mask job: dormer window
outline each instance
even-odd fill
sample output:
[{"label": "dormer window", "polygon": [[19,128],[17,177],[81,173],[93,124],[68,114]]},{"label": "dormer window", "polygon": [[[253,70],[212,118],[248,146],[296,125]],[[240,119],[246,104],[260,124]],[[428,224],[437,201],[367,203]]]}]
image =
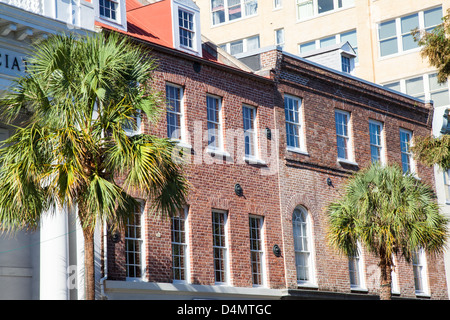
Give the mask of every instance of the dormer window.
[{"label": "dormer window", "polygon": [[99,9],[100,15],[102,18],[106,18],[114,20],[118,20],[117,19],[118,1],[114,0],[99,0]]},{"label": "dormer window", "polygon": [[180,45],[190,48],[193,48],[193,41],[195,33],[194,30],[193,18],[193,14],[180,9],[178,10],[179,24],[179,29]]},{"label": "dormer window", "polygon": [[351,73],[352,70],[351,65],[351,61],[350,57],[349,57],[345,55],[341,55],[341,58],[342,72]]}]

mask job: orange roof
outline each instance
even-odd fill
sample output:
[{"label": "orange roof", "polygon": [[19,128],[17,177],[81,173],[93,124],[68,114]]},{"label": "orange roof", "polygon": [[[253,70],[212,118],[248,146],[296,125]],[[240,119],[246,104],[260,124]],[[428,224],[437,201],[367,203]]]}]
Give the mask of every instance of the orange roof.
[{"label": "orange roof", "polygon": [[[170,4],[170,0],[164,0],[145,5],[136,0],[127,0],[126,4],[127,12],[127,31],[121,30],[97,21],[94,23],[102,28],[116,31],[120,33],[128,35],[132,37],[169,48],[174,49],[172,33],[172,21]],[[205,50],[202,51],[203,59],[211,61],[218,62],[216,58]]]}]

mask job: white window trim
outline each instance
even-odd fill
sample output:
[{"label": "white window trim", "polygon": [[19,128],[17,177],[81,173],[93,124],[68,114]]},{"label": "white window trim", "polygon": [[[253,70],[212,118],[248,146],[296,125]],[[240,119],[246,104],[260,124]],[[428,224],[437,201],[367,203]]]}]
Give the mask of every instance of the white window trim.
[{"label": "white window trim", "polygon": [[[290,124],[295,125],[298,127],[299,137],[299,148],[287,145],[287,139],[286,142],[286,147],[288,151],[290,151],[302,154],[308,155],[307,148],[306,150],[306,145],[304,131],[303,110],[303,99],[300,98],[289,94],[284,94],[284,102],[286,98],[295,100],[298,102],[299,110],[298,109],[299,117],[299,123],[295,123],[287,120],[285,118],[285,122]],[[286,134],[287,136],[287,131]]]},{"label": "white window trim", "polygon": [[[413,175],[416,175],[416,166],[411,149],[411,148],[413,145],[413,131],[402,128],[399,129],[400,147],[400,153],[402,156],[403,152],[401,150],[401,142],[400,133],[404,132],[402,133],[408,134],[410,135],[409,146],[409,159],[410,169],[409,173]],[[401,156],[400,159],[401,161]],[[406,174],[408,173],[403,173]]]},{"label": "white window trim", "polygon": [[[137,282],[142,282],[146,281],[147,275],[148,270],[146,265],[147,257],[146,259],[147,254],[146,249],[146,228],[145,228],[147,221],[147,215],[143,213],[145,213],[145,208],[146,206],[145,201],[138,199],[137,201],[140,203],[141,209],[139,213],[134,213],[140,215],[140,220],[141,236],[140,240],[141,244],[141,250],[140,257],[141,261],[140,263],[141,273],[141,277],[126,277],[126,281]],[[129,225],[127,224],[126,228]],[[126,251],[126,246],[125,249]]]},{"label": "white window trim", "polygon": [[[424,10],[416,12],[411,12],[407,14],[392,19],[381,21],[377,23],[377,32],[378,54],[378,58],[380,61],[402,55],[411,53],[420,52],[421,48],[420,46],[407,50],[403,50],[403,44],[401,28],[401,19],[410,16],[414,14],[418,14],[419,28],[418,26],[419,33],[425,30],[424,12],[441,7],[442,9],[442,5],[434,7],[428,8]],[[395,53],[382,56],[381,54],[380,37],[379,31],[380,29],[380,25],[387,22],[394,21],[395,19],[396,33],[395,37],[397,41],[397,52]]]},{"label": "white window trim", "polygon": [[[305,18],[300,19],[299,14],[298,6],[300,3],[310,1],[308,0],[297,0],[295,4],[296,16],[296,21],[297,23],[306,21],[331,14],[341,11],[353,8],[355,8],[355,4],[349,6],[338,8],[338,0],[334,0],[334,7],[335,9],[327,11],[322,13],[318,13],[318,4],[317,0],[312,0],[313,4],[314,12],[312,16]],[[356,3],[357,0],[355,0]]]},{"label": "white window trim", "polygon": [[[218,122],[211,121],[207,119],[207,123],[210,122],[218,125],[218,137],[217,135],[218,142],[218,146],[211,146],[208,144],[207,148],[207,152],[211,153],[215,153],[222,154],[222,155],[229,154],[225,152],[224,140],[223,123],[223,109],[222,104],[223,106],[223,101],[222,97],[214,95],[208,94],[207,95],[207,99],[208,97],[212,98],[217,99],[219,104],[218,109],[219,107],[218,113],[219,117]],[[208,143],[209,141],[209,133],[208,135]],[[208,108],[206,111],[208,112]]]},{"label": "white window trim", "polygon": [[[395,83],[399,83],[399,92],[406,94],[407,94],[406,85],[407,81],[415,78],[422,77],[423,84],[424,88],[424,100],[427,101],[433,100],[431,99],[432,93],[433,93],[441,91],[442,90],[438,90],[432,91],[430,87],[429,79],[431,75],[437,74],[437,71],[433,71],[435,72],[431,72],[423,74],[415,75],[410,77],[392,81],[386,82],[382,85],[387,85]],[[446,90],[449,95],[449,102],[450,100],[450,81],[447,81],[447,88]],[[444,106],[440,106],[440,107],[444,107],[445,105]],[[394,90],[396,89],[392,89],[390,90]],[[444,90],[443,88],[442,91]]]},{"label": "white window trim", "polygon": [[[185,120],[185,109],[184,88],[181,86],[173,83],[167,82],[166,81],[165,86],[171,86],[179,89],[180,91],[180,130],[180,139],[173,138],[171,137],[167,137],[171,140],[177,143],[179,146],[188,148],[192,148],[188,141],[188,137]],[[166,112],[167,112],[176,113],[172,111],[167,111],[167,105],[166,107]],[[167,125],[169,124],[166,124],[166,132],[167,130]],[[167,94],[167,90],[165,89],[166,90],[166,94]]]},{"label": "white window trim", "polygon": [[116,3],[117,3],[116,18],[117,19],[113,19],[106,17],[100,15],[100,4],[99,0],[92,0],[92,4],[94,8],[94,13],[96,18],[100,21],[104,23],[126,31],[126,4],[124,0],[109,0]]},{"label": "white window trim", "polygon": [[[382,122],[375,120],[369,119],[369,144],[370,148],[372,145],[370,142],[370,124],[372,124],[380,126],[380,145],[378,146],[376,146],[380,148],[380,161],[378,161],[382,164],[386,164],[385,145],[385,134],[384,125]],[[370,149],[370,153],[371,155],[371,151]],[[371,157],[372,159],[372,154]]]},{"label": "white window trim", "polygon": [[[210,0],[210,5],[210,11],[209,9],[211,20],[211,26],[209,27],[213,28],[218,26],[222,26],[237,21],[241,21],[241,20],[258,16],[259,9],[258,6],[255,14],[246,15],[245,12],[245,0],[240,0],[241,12],[242,14],[240,18],[232,19],[234,20],[229,20],[228,4],[228,0],[224,0],[224,9],[225,21],[223,22],[214,24],[213,21],[213,17],[212,4]],[[256,1],[258,5],[258,1],[265,1],[263,0],[256,0]]]},{"label": "white window trim", "polygon": [[[259,158],[258,137],[257,112],[257,108],[253,106],[245,104],[242,105],[242,110],[245,108],[252,110],[253,118],[253,129],[251,129],[251,133],[253,140],[253,155],[247,154],[245,152],[245,128],[244,131],[244,139],[243,143],[244,149],[243,147],[244,155],[244,161],[252,163],[262,164],[266,163]],[[242,120],[243,118],[243,111],[242,113]]]},{"label": "white window trim", "polygon": [[[187,7],[182,5],[176,1],[173,1],[171,16],[173,22],[172,33],[173,44],[175,48],[188,53],[201,57],[202,55],[201,33],[200,26],[200,12],[190,7]],[[193,15],[193,32],[192,47],[181,45],[180,40],[180,28],[178,15],[180,10],[188,13]]]},{"label": "white window trim", "polygon": [[445,204],[450,205],[450,169],[448,169],[443,171],[444,183]]},{"label": "white window trim", "polygon": [[[278,46],[282,48],[284,48],[285,44],[285,29],[283,28],[277,28],[279,29],[275,29],[274,32],[275,41],[276,46]],[[278,43],[278,33],[281,33],[282,41],[283,42]]]},{"label": "white window trim", "polygon": [[[342,136],[347,139],[347,158],[343,158],[337,157],[337,161],[341,163],[344,163],[357,166],[358,165],[355,161],[354,159],[353,142],[353,135],[351,123],[351,114],[348,112],[343,110],[337,109],[335,109],[335,114],[340,113],[347,116],[347,135],[349,136]],[[336,145],[336,153],[337,151],[337,139],[338,135],[335,127]],[[336,115],[334,119],[336,122]]]},{"label": "white window trim", "polygon": [[[172,282],[174,283],[178,283],[185,284],[190,283],[190,268],[189,249],[190,251],[189,240],[190,236],[189,229],[189,208],[190,207],[186,206],[179,212],[185,216],[181,219],[184,219],[184,227],[185,239],[186,243],[184,244],[185,248],[185,254],[184,259],[185,263],[184,267],[185,271],[185,280],[173,279],[173,273],[172,276]],[[172,252],[172,260],[173,258],[173,250]]]},{"label": "white window trim", "polygon": [[[315,271],[315,252],[312,233],[312,225],[311,216],[309,212],[302,206],[297,206],[296,209],[304,212],[306,216],[307,234],[307,238],[309,250],[309,257],[308,261],[309,275],[308,273],[309,280],[297,280],[297,285],[300,287],[318,288],[317,287]],[[298,252],[296,251],[294,243],[294,253]],[[294,219],[292,227],[294,228]]]},{"label": "white window trim", "polygon": [[[364,258],[361,245],[359,241],[357,244],[358,254],[357,260],[357,264],[359,279],[359,285],[352,284],[350,283],[351,290],[354,291],[360,291],[367,292],[368,290],[366,286],[365,271],[365,265]],[[349,257],[349,259],[353,259],[356,257]]]},{"label": "white window trim", "polygon": [[[265,258],[266,260],[265,247],[265,220],[263,216],[249,215],[249,223],[251,218],[259,220],[260,242],[260,244],[261,250],[258,250],[259,254],[260,254],[261,266],[261,284],[254,284],[253,281],[253,270],[252,273],[252,286],[257,288],[260,287],[266,287],[267,285],[266,272],[266,265]],[[249,224],[249,233],[250,231],[250,222]]]},{"label": "white window trim", "polygon": [[[415,290],[416,297],[417,296],[428,297],[430,296],[429,289],[428,278],[428,274],[427,261],[425,252],[423,248],[419,248],[417,253],[420,257],[421,265],[420,265],[422,268],[420,274],[422,280],[422,284],[423,290]],[[414,261],[415,260],[412,261],[413,267],[414,268],[415,268]]]},{"label": "white window trim", "polygon": [[257,35],[255,35],[247,37],[242,39],[238,39],[219,45],[219,47],[224,48],[224,49],[227,53],[232,54],[231,51],[231,44],[238,41],[242,41],[243,50],[241,53],[237,53],[234,55],[237,55],[245,53],[249,51],[248,47],[248,43],[249,39],[255,38],[258,37],[258,43],[259,43],[258,47],[260,47],[260,39],[259,34]]},{"label": "white window trim", "polygon": [[[213,213],[223,214],[224,218],[224,231],[225,243],[225,247],[216,247],[218,248],[222,248],[224,251],[225,277],[225,281],[221,282],[219,282],[215,281],[215,285],[229,285],[231,282],[230,262],[229,255],[229,244],[228,217],[228,212],[224,210],[213,209],[211,212],[212,213],[211,218],[213,218]],[[213,260],[213,263],[214,273],[215,273],[214,262]],[[214,241],[213,244],[213,251],[216,246],[214,246]],[[213,254],[213,258],[214,260],[214,252]],[[215,278],[215,274],[214,275],[214,280]],[[214,237],[214,232],[213,235]]]}]

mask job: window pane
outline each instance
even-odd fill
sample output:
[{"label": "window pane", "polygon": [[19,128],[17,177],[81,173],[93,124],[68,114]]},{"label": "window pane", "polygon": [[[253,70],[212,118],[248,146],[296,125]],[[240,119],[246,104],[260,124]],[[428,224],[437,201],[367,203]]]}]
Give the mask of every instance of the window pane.
[{"label": "window pane", "polygon": [[406,86],[406,93],[409,95],[416,97],[423,94],[424,92],[423,78],[421,75],[420,77],[409,79],[408,78],[405,82]]},{"label": "window pane", "polygon": [[379,36],[380,40],[382,40],[388,38],[395,37],[396,35],[396,27],[395,20],[390,21],[386,22],[380,24],[379,29]]},{"label": "window pane", "polygon": [[243,40],[237,40],[239,41],[231,42],[230,47],[230,54],[233,55],[238,54],[243,52]]},{"label": "window pane", "polygon": [[353,48],[356,48],[357,46],[357,37],[356,30],[352,30],[354,31],[347,32],[340,35],[341,41],[341,42],[345,42],[348,41]]},{"label": "window pane", "polygon": [[259,36],[255,36],[253,37],[247,38],[247,51],[258,49],[260,46],[259,40]]},{"label": "window pane", "polygon": [[332,37],[325,38],[320,40],[320,47],[322,48],[336,44],[336,36],[332,36]]},{"label": "window pane", "polygon": [[380,52],[381,56],[384,56],[397,53],[398,51],[397,43],[397,39],[395,38],[387,40],[385,40],[380,42]]},{"label": "window pane", "polygon": [[300,45],[300,53],[303,53],[317,49],[316,48],[315,40],[311,42],[303,44]]},{"label": "window pane", "polygon": [[318,0],[318,12],[319,14],[322,13],[333,10],[334,8],[334,0]]},{"label": "window pane", "polygon": [[229,19],[230,21],[241,17],[242,16],[241,9],[240,0],[228,0],[228,13]]},{"label": "window pane", "polygon": [[419,20],[418,15],[417,13],[406,17],[401,18],[401,30],[402,34],[409,33],[414,29],[419,27]]},{"label": "window pane", "polygon": [[424,12],[424,20],[425,28],[429,28],[437,25],[441,23],[442,23],[442,7],[438,7]]},{"label": "window pane", "polygon": [[314,5],[312,0],[308,1],[305,1],[298,4],[298,15],[299,19],[305,19],[313,16],[314,14]]},{"label": "window pane", "polygon": [[400,82],[394,82],[392,83],[383,85],[386,87],[390,89],[395,90],[399,92],[401,92],[400,86]]},{"label": "window pane", "polygon": [[245,0],[245,15],[253,15],[257,13],[257,0]]},{"label": "window pane", "polygon": [[354,5],[355,1],[356,0],[338,0],[338,7],[340,8],[344,8],[349,7]]}]

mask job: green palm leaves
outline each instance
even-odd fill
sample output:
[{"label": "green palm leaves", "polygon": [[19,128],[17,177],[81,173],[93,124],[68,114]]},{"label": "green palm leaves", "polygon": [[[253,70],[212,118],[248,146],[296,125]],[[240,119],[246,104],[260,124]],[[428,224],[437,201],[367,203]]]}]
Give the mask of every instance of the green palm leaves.
[{"label": "green palm leaves", "polygon": [[10,91],[1,101],[0,113],[4,121],[17,127],[15,133],[5,142],[0,150],[0,213],[1,229],[10,230],[26,227],[32,228],[37,227],[42,213],[53,207],[77,204],[79,219],[84,230],[91,232],[99,219],[117,227],[123,226],[139,205],[133,196],[149,199],[150,206],[164,214],[173,214],[185,203],[188,185],[181,168],[173,157],[173,144],[168,140],[145,134],[130,135],[130,130],[136,133],[137,119],[148,119],[150,126],[159,116],[161,102],[158,95],[148,85],[155,63],[143,49],[114,34],[108,36],[98,34],[82,37],[61,35],[52,37],[35,47],[28,62],[27,75],[16,80]]},{"label": "green palm leaves", "polygon": [[410,174],[404,175],[400,167],[396,166],[383,166],[379,164],[375,164],[370,167],[356,174],[349,180],[342,197],[328,206],[329,221],[329,238],[331,245],[344,254],[354,256],[357,252],[357,246],[358,242],[380,258],[380,266],[393,266],[393,254],[402,254],[409,262],[415,250],[423,247],[426,251],[439,253],[443,250],[447,235],[447,222],[445,217],[441,214],[432,189]]}]

